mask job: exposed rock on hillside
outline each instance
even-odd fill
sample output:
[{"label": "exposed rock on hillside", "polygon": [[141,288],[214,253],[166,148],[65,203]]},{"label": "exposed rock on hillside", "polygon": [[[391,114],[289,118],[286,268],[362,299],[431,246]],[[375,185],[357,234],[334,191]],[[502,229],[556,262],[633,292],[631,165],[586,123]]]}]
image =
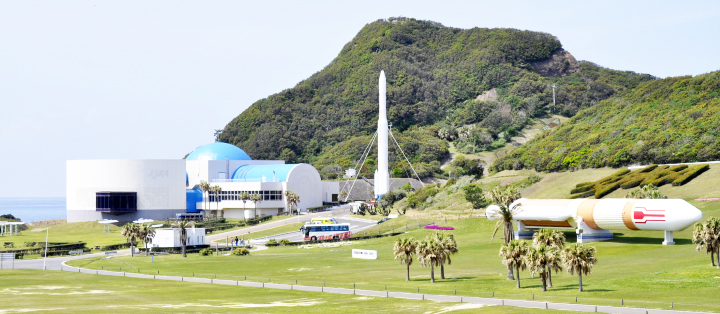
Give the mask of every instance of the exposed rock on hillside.
[{"label": "exposed rock on hillside", "polygon": [[564,77],[581,71],[581,67],[577,61],[570,53],[563,49],[559,49],[558,51],[554,52],[550,58],[546,60],[531,63],[534,70],[542,76]]}]

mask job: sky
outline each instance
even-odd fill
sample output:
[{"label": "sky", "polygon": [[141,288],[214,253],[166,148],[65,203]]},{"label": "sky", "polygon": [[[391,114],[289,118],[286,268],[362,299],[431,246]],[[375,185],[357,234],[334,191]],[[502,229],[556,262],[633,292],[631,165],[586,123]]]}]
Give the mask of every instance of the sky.
[{"label": "sky", "polygon": [[580,60],[587,60],[608,68],[648,73],[659,77],[702,74],[720,69],[720,1],[450,1],[115,1],[0,1],[0,197],[65,197],[65,169],[67,159],[178,159],[202,145],[215,141],[213,134],[256,101],[293,86],[329,64],[364,25],[383,18],[402,16],[439,22],[448,27],[512,28],[546,32],[558,36],[564,48]]}]

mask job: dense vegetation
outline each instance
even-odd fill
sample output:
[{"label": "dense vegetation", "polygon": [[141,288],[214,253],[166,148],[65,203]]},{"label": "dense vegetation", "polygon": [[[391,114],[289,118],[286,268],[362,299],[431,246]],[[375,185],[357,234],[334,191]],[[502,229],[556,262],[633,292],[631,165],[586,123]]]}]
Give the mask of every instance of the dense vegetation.
[{"label": "dense vegetation", "polygon": [[[579,110],[642,82],[653,79],[651,76],[605,69],[588,62],[577,63],[573,57],[551,66],[560,74],[541,76],[535,66],[564,51],[558,39],[547,33],[509,29],[472,28],[466,30],[444,26],[434,22],[402,18],[369,23],[349,42],[329,65],[296,86],[258,101],[229,123],[219,136],[219,140],[240,146],[255,159],[283,159],[289,162],[308,162],[320,169],[330,166],[334,168],[349,168],[360,159],[364,146],[375,132],[378,107],[378,74],[385,69],[388,85],[388,117],[399,143],[425,176],[439,171],[439,164],[433,164],[448,155],[446,140],[471,139],[474,147],[488,149],[502,131],[522,129],[531,117],[547,114],[552,103],[552,84],[557,84],[557,112],[570,116]],[[476,101],[478,95],[491,91],[496,96]],[[399,169],[399,157],[390,163],[393,169]],[[368,164],[367,172],[374,173],[374,167]]]},{"label": "dense vegetation", "polygon": [[493,168],[497,170],[531,168],[541,171],[554,171],[567,169],[594,168],[606,166],[617,167],[630,164],[672,163],[717,160],[720,156],[720,80],[720,71],[692,77],[688,76],[670,78],[643,83],[637,87],[582,111],[556,129],[545,133],[497,160]]}]

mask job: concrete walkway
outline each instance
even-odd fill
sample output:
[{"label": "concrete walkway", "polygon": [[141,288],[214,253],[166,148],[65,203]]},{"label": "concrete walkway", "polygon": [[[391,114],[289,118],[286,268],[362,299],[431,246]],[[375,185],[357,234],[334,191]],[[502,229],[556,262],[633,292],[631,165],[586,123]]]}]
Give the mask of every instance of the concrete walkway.
[{"label": "concrete walkway", "polygon": [[[283,284],[247,281],[241,281],[194,277],[170,276],[86,269],[68,266],[65,262],[69,260],[79,259],[97,256],[104,256],[103,252],[79,256],[52,258],[47,259],[47,270],[55,270],[100,275],[119,276],[136,278],[212,284],[232,285],[259,288],[266,288],[286,290],[295,290],[313,292],[355,295],[377,297],[398,298],[420,300],[428,300],[450,302],[459,302],[489,305],[512,306],[528,308],[563,310],[590,312],[613,313],[622,314],[653,314],[657,313],[668,314],[703,314],[709,312],[696,312],[639,308],[589,305],[536,301],[458,296],[454,295],[442,295],[354,289]],[[42,269],[42,259],[23,261],[15,264],[15,268],[30,269]],[[122,253],[129,254],[129,249]]]}]

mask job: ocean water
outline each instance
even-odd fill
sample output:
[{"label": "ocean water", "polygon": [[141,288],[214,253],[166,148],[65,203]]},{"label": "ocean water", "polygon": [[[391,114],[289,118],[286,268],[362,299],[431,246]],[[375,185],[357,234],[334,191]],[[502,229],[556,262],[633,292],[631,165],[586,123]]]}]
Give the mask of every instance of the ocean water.
[{"label": "ocean water", "polygon": [[32,222],[55,219],[64,219],[67,217],[66,208],[66,199],[63,197],[41,197],[35,198],[5,197],[0,197],[0,215],[7,214],[11,214],[23,222]]}]

